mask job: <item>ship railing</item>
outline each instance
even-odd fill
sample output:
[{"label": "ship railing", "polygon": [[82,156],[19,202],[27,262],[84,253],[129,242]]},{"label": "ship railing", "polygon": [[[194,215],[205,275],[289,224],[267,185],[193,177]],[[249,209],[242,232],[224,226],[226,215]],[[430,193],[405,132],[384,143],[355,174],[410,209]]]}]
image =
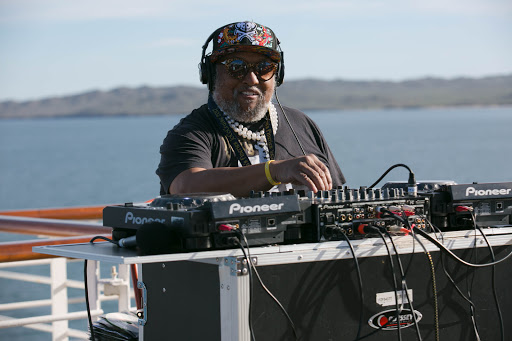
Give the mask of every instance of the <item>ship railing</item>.
[{"label": "ship railing", "polygon": [[[24,327],[52,334],[52,340],[67,341],[71,338],[89,340],[88,332],[69,328],[69,320],[87,319],[87,310],[69,311],[70,305],[85,302],[85,294],[75,297],[68,297],[68,289],[76,289],[85,290],[84,282],[68,278],[67,264],[73,262],[81,261],[41,254],[31,252],[33,246],[81,243],[88,242],[95,236],[111,237],[111,228],[100,225],[103,206],[50,209],[41,210],[0,212],[0,232],[45,236],[47,239],[41,239],[0,243],[0,278],[33,283],[50,286],[50,298],[44,299],[13,302],[0,304],[0,328]],[[101,302],[116,300],[119,313],[133,310],[131,304],[133,297],[138,307],[140,300],[140,295],[136,286],[136,268],[128,265],[111,266],[110,277],[101,278],[99,261],[88,261],[86,267],[89,292],[89,309],[93,319],[105,313]],[[34,316],[12,317],[13,311],[40,307],[51,307],[50,314]],[[48,276],[31,274],[29,268],[36,266],[49,266]]]}]

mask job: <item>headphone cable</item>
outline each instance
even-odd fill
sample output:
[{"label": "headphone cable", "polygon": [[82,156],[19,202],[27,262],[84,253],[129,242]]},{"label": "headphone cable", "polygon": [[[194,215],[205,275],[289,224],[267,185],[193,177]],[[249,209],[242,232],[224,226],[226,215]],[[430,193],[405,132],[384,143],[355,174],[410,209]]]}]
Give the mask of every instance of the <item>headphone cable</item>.
[{"label": "headphone cable", "polygon": [[274,95],[279,106],[282,112],[284,117],[288,124],[304,156],[306,156],[305,150],[304,149],[298,137],[289,120],[285,112],[283,107],[280,102],[277,93],[277,88],[274,88]]}]

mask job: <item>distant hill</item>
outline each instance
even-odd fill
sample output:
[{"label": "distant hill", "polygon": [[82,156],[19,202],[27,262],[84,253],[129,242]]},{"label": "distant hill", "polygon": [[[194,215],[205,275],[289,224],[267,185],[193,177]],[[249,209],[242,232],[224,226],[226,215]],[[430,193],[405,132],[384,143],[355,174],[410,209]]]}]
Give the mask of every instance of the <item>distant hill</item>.
[{"label": "distant hill", "polygon": [[[415,108],[439,106],[505,106],[512,105],[512,75],[478,78],[456,78],[452,79],[426,78],[394,82],[390,81],[355,81],[339,80],[327,81],[314,79],[287,81],[278,89],[278,95],[282,104],[303,110],[333,110],[387,108]],[[0,118],[28,118],[88,116],[186,114],[207,101],[207,87],[187,87],[183,86],[165,87],[144,87],[136,88],[119,88],[108,91],[94,91],[68,96],[28,101],[8,101],[0,102]]]}]

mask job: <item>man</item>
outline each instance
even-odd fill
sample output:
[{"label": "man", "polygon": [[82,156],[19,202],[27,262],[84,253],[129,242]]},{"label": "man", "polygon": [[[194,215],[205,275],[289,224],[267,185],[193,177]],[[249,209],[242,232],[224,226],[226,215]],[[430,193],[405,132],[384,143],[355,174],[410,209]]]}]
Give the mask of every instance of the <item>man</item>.
[{"label": "man", "polygon": [[[161,180],[161,194],[204,193],[210,192],[230,193],[238,197],[248,196],[251,191],[285,190],[294,187],[313,191],[328,190],[345,182],[343,175],[319,129],[314,122],[299,110],[274,105],[271,101],[276,87],[282,83],[284,75],[283,55],[273,31],[266,27],[252,22],[240,22],[227,25],[216,30],[205,43],[200,67],[201,79],[210,89],[208,103],[195,110],[169,131],[160,149],[161,159],[157,172]],[[206,49],[210,41],[214,42],[212,52],[206,56]]]}]

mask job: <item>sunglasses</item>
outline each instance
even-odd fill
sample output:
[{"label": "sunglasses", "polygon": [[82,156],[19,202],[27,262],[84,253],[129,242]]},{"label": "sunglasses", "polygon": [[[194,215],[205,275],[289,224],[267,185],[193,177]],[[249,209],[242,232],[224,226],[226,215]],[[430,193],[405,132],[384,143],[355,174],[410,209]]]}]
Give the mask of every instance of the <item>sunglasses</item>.
[{"label": "sunglasses", "polygon": [[234,78],[240,80],[244,79],[247,74],[251,71],[256,75],[258,79],[264,82],[269,80],[273,77],[276,72],[277,68],[277,63],[267,61],[263,61],[256,63],[249,63],[242,59],[237,58],[235,59],[228,59],[219,63],[224,65],[229,75]]}]

